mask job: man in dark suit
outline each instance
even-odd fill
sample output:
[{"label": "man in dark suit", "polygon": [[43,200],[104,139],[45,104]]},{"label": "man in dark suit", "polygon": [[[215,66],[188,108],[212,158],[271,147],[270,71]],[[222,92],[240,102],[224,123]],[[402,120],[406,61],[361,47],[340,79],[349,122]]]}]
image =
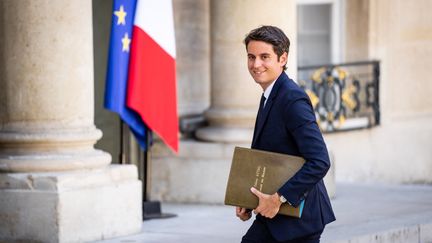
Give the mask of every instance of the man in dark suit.
[{"label": "man in dark suit", "polygon": [[[271,195],[265,194],[252,187],[251,191],[259,198],[259,206],[253,211],[258,215],[249,230],[243,237],[242,243],[257,242],[261,243],[282,242],[318,242],[326,224],[333,222],[335,218],[323,180],[330,166],[330,162],[326,146],[316,120],[312,105],[306,93],[291,79],[285,74],[290,42],[284,33],[279,28],[272,26],[263,26],[251,31],[244,40],[246,46],[248,61],[248,69],[255,82],[261,86],[263,92],[257,116],[252,144],[251,148],[303,157],[306,161],[303,167],[276,192]],[[303,212],[301,218],[290,217],[277,214],[282,203],[287,203],[296,207],[304,203]],[[251,212],[243,208],[236,207],[236,215],[242,220],[248,220],[251,216]]]}]

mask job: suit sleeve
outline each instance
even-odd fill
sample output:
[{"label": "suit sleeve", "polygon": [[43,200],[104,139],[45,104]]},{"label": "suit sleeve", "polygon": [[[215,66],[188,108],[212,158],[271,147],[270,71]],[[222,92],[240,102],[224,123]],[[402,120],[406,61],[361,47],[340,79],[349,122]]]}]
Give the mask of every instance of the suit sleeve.
[{"label": "suit sleeve", "polygon": [[294,206],[298,206],[302,200],[306,197],[307,193],[325,176],[330,167],[330,162],[327,149],[320,130],[316,122],[315,115],[309,100],[307,97],[302,97],[297,99],[285,106],[283,117],[287,130],[291,135],[297,145],[299,153],[306,161],[302,168],[278,190],[278,193],[286,198],[288,202]]}]

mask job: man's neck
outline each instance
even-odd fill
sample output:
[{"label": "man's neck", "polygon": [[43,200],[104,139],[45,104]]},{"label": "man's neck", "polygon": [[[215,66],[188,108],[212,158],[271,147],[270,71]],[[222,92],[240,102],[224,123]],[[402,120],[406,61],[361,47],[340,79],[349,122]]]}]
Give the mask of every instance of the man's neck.
[{"label": "man's neck", "polygon": [[276,80],[279,79],[279,78],[283,72],[283,70],[279,75],[274,81],[267,85],[266,86],[262,85],[261,86],[263,90],[263,93],[265,93],[265,92],[269,87],[273,86]]}]

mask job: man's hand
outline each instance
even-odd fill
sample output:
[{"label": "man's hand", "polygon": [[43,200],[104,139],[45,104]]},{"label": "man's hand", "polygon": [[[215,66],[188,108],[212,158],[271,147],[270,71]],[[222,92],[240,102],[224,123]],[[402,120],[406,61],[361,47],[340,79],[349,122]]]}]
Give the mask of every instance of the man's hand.
[{"label": "man's hand", "polygon": [[279,199],[279,195],[277,193],[270,195],[261,192],[256,189],[257,188],[251,187],[251,192],[257,196],[259,200],[259,202],[258,206],[254,211],[255,214],[260,214],[265,217],[270,218],[271,218],[275,217],[278,212],[281,205],[282,204]]},{"label": "man's hand", "polygon": [[251,211],[247,209],[238,207],[236,207],[236,216],[240,218],[242,221],[246,221],[250,219],[251,217]]}]

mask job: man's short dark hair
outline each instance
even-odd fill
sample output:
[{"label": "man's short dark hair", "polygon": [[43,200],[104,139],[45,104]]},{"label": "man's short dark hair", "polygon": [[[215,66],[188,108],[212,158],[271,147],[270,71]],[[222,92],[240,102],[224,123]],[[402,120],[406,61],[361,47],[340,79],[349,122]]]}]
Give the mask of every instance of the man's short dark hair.
[{"label": "man's short dark hair", "polygon": [[[244,43],[247,49],[249,42],[253,40],[256,41],[262,41],[271,44],[275,53],[276,53],[279,59],[281,55],[285,52],[289,53],[290,42],[288,38],[280,28],[273,26],[261,26],[261,27],[254,29],[248,33],[244,40]],[[286,70],[286,65],[283,66],[284,70]]]}]

